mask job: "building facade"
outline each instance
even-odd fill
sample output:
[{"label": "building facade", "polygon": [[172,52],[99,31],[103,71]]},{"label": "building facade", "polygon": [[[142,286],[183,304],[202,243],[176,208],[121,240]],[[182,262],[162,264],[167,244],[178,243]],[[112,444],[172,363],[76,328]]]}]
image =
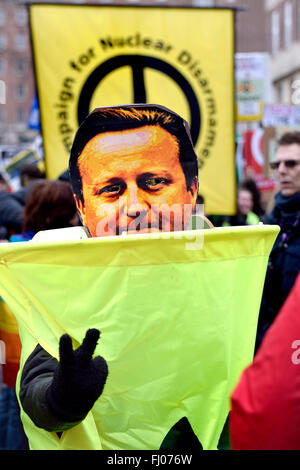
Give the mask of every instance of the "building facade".
[{"label": "building facade", "polygon": [[[0,0],[0,153],[14,152],[18,149],[33,141],[38,133],[28,128],[28,120],[35,93],[35,84],[33,68],[27,10],[23,0]],[[123,0],[56,0],[56,2],[79,4],[89,3],[94,4],[129,4],[178,5],[178,0]],[[214,0],[180,0],[180,5],[193,6],[212,6]],[[51,1],[39,0],[39,3],[51,3]]]},{"label": "building facade", "polygon": [[300,56],[299,52],[300,48],[300,0],[265,0],[265,6],[267,21],[267,28],[268,34],[267,41],[267,45],[271,58],[271,72],[274,89],[274,102],[282,104],[287,104],[300,105],[299,95],[300,85]]},{"label": "building facade", "polygon": [[237,8],[236,19],[236,52],[267,52],[266,16],[265,12],[264,3],[262,0],[216,0],[212,3],[216,6],[224,6]]},{"label": "building facade", "polygon": [[0,144],[15,145],[31,141],[35,134],[27,128],[27,123],[29,112],[34,94],[34,82],[32,70],[32,63],[31,59],[27,12],[26,7],[13,0],[1,0],[0,5],[0,76],[2,93],[1,93],[0,116]]},{"label": "building facade", "polygon": [[[36,131],[28,129],[28,119],[35,92],[35,83],[33,70],[27,12],[22,0],[0,0],[0,146],[7,145],[21,145],[34,139]],[[162,6],[166,5],[175,6],[216,7],[234,7],[238,9],[236,15],[236,52],[264,52],[269,50],[271,44],[266,25],[269,24],[274,10],[281,12],[284,8],[283,3],[292,3],[294,9],[298,6],[298,19],[300,15],[300,0],[280,1],[270,0],[265,2],[258,0],[146,0],[60,0],[64,3],[73,3],[82,4],[87,3],[102,4],[155,5]],[[282,78],[277,74],[275,78],[277,89],[281,90],[279,82]],[[288,34],[285,39],[280,37],[279,46],[288,40]],[[277,65],[277,56],[273,56],[275,72]],[[292,38],[300,36],[293,29]],[[276,42],[274,38],[272,48],[276,50]],[[298,77],[293,71],[292,78]],[[5,103],[2,101],[5,90]],[[294,14],[292,21],[296,22]],[[273,20],[274,25],[277,20]],[[281,55],[283,51],[279,49]]]}]

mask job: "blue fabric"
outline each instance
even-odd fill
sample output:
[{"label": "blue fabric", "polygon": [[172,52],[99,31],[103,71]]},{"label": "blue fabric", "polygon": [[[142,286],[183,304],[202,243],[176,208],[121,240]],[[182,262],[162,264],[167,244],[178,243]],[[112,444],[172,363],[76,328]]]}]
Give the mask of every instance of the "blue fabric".
[{"label": "blue fabric", "polygon": [[283,197],[280,191],[275,197],[275,205],[273,211],[265,217],[264,222],[266,224],[278,224],[282,223],[283,225],[288,224],[294,222],[300,209],[300,192],[295,194],[294,196],[288,197]]},{"label": "blue fabric", "polygon": [[[281,211],[283,211],[287,213],[291,213],[299,211],[300,205],[300,192],[296,193],[294,196],[288,197],[284,197],[281,192],[280,192],[276,194],[275,199],[275,206],[274,210],[270,215],[270,218],[274,217],[274,212],[275,210],[275,213]],[[276,220],[276,215],[275,218]]]},{"label": "blue fabric", "polygon": [[15,390],[14,388],[8,387],[2,387],[0,390],[0,450],[28,450],[28,445],[27,440],[23,430],[23,428],[20,417],[20,412]]},{"label": "blue fabric", "polygon": [[35,234],[34,232],[28,231],[22,234],[18,234],[12,235],[9,239],[10,242],[22,242],[29,241],[32,239]]},{"label": "blue fabric", "polygon": [[[299,272],[300,268],[300,232],[299,228],[300,216],[300,192],[291,197],[284,197],[279,192],[275,197],[275,207],[271,214],[266,218],[265,223],[272,224],[278,224],[282,228],[276,240],[270,256],[270,260],[275,270],[281,273],[280,289],[281,293],[281,299],[276,310],[278,311],[292,288]],[[285,234],[288,234],[287,240],[284,239]],[[291,241],[288,240],[290,235]],[[275,285],[272,286],[274,291]]]}]

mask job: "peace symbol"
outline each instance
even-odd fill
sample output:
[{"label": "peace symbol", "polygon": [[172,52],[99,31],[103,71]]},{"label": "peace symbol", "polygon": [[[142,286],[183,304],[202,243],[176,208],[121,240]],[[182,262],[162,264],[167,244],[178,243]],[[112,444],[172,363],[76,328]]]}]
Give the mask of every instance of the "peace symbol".
[{"label": "peace symbol", "polygon": [[148,56],[140,55],[120,55],[109,59],[97,66],[89,76],[83,86],[79,96],[77,115],[79,126],[90,111],[90,104],[94,93],[100,82],[109,74],[117,69],[128,65],[132,69],[133,85],[133,103],[147,103],[147,96],[144,77],[144,69],[149,68],[157,70],[173,79],[181,89],[185,96],[189,106],[190,114],[190,128],[192,140],[195,147],[200,134],[201,126],[201,114],[199,104],[196,96],[191,86],[184,76],[174,67],[163,60]]}]

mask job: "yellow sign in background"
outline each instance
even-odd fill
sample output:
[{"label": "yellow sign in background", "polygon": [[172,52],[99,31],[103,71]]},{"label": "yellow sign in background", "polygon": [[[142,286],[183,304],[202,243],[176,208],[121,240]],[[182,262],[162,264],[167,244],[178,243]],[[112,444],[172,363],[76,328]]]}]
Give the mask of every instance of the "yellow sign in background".
[{"label": "yellow sign in background", "polygon": [[234,12],[229,9],[175,8],[106,6],[58,5],[36,4],[30,6],[30,21],[44,145],[46,171],[49,178],[57,178],[67,167],[72,140],[81,120],[88,112],[97,107],[140,102],[159,104],[170,108],[186,119],[190,126],[199,162],[199,192],[204,197],[205,211],[209,214],[232,214],[235,210],[234,78]]}]

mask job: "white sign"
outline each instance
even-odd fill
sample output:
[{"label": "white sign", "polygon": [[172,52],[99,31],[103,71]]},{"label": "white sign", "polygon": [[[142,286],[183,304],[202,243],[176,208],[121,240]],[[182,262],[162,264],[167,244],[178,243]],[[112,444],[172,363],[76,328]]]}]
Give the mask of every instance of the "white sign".
[{"label": "white sign", "polygon": [[300,127],[300,106],[284,105],[265,105],[263,112],[263,118],[262,122],[264,127],[276,127],[280,126],[291,127]]},{"label": "white sign", "polygon": [[237,120],[262,120],[262,114],[263,104],[271,101],[271,81],[269,55],[265,53],[237,53],[235,56],[236,99],[237,107]]}]

